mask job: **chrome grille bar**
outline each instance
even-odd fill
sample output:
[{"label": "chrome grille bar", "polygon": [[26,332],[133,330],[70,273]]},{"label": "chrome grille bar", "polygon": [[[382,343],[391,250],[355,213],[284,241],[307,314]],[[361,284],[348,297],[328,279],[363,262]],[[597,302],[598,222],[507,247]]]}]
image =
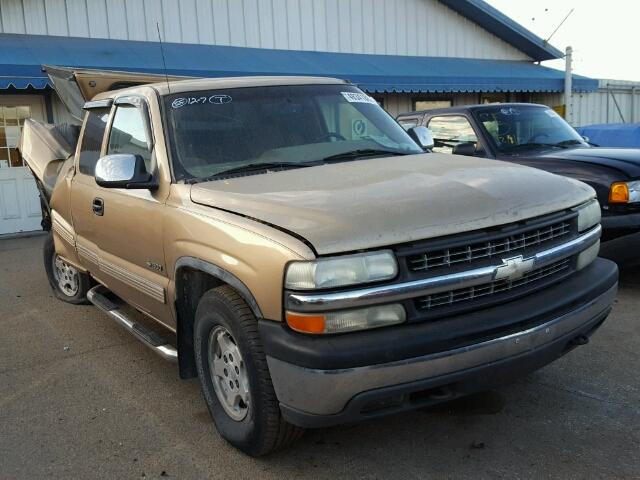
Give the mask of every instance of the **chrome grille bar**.
[{"label": "chrome grille bar", "polygon": [[[353,308],[408,299],[442,292],[487,284],[495,280],[500,268],[504,266],[504,261],[502,264],[492,265],[449,274],[396,284],[384,285],[340,292],[310,293],[287,292],[285,298],[285,307],[290,310],[300,312],[314,312]],[[573,256],[598,242],[601,235],[601,226],[599,225],[567,242],[549,249],[541,251],[529,257],[527,261],[531,260],[535,269],[550,265],[560,260]]]},{"label": "chrome grille bar", "polygon": [[497,240],[469,244],[465,246],[436,250],[408,257],[407,262],[409,269],[414,272],[425,271],[439,267],[449,267],[457,263],[468,262],[485,258],[491,258],[499,255],[535,247],[567,235],[571,232],[571,224],[565,220],[557,223],[513,235],[509,235]]},{"label": "chrome grille bar", "polygon": [[417,307],[422,310],[430,310],[437,307],[452,305],[463,301],[467,301],[500,293],[509,291],[536,282],[560,272],[568,269],[570,265],[570,259],[568,258],[547,266],[536,269],[526,274],[520,279],[512,281],[506,280],[498,280],[485,284],[451,291],[442,293],[429,295],[423,298],[417,298]]}]

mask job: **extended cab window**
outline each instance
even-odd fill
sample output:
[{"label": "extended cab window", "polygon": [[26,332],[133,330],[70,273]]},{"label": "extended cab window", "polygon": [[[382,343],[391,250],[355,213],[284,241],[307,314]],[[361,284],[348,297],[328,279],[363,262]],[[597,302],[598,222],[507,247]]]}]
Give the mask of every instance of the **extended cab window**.
[{"label": "extended cab window", "polygon": [[109,108],[96,108],[88,111],[85,123],[84,133],[81,141],[79,163],[79,169],[80,173],[93,176],[96,163],[100,155],[100,151],[109,114]]},{"label": "extended cab window", "polygon": [[432,132],[434,140],[434,146],[433,151],[443,153],[451,153],[454,147],[459,144],[468,142],[477,143],[477,137],[472,127],[467,119],[462,116],[442,116],[438,117],[433,117],[429,122],[427,126]]},{"label": "extended cab window", "polygon": [[127,153],[141,156],[144,160],[147,171],[151,172],[151,153],[148,151],[146,130],[141,111],[134,106],[126,105],[118,105],[116,111],[110,133],[107,151],[107,154],[112,154]]}]

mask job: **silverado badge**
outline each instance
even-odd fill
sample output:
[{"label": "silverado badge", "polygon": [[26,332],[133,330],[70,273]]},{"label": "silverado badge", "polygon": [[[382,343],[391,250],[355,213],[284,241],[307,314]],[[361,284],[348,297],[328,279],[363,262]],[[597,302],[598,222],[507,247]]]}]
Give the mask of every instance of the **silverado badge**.
[{"label": "silverado badge", "polygon": [[146,261],[146,264],[148,268],[156,271],[163,271],[163,266],[160,264],[150,261]]}]

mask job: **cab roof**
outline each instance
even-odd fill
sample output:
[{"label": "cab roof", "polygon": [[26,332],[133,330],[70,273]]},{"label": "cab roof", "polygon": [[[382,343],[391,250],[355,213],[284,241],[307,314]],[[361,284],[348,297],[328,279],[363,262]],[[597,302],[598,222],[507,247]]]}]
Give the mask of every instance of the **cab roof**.
[{"label": "cab roof", "polygon": [[163,82],[154,83],[149,85],[154,88],[162,95],[204,90],[269,86],[280,86],[324,84],[348,84],[348,81],[327,77],[301,76],[246,76],[244,77],[210,78],[202,79],[195,79],[175,81],[167,83]]},{"label": "cab roof", "polygon": [[501,103],[485,104],[480,104],[456,106],[442,108],[422,110],[402,113],[397,116],[398,119],[403,118],[427,115],[430,117],[443,114],[458,114],[470,112],[477,109],[497,106],[502,107],[530,107],[549,108],[548,106],[539,104],[516,102],[499,102]]},{"label": "cab roof", "polygon": [[57,93],[75,119],[81,120],[83,115],[83,107],[86,101],[99,100],[113,97],[116,91],[120,94],[130,92],[139,92],[141,88],[150,87],[162,95],[204,90],[267,86],[349,84],[347,81],[334,78],[315,76],[252,76],[213,78],[196,78],[134,72],[107,70],[85,69],[44,65],[44,69],[47,73]]},{"label": "cab roof", "polygon": [[195,79],[175,80],[163,81],[132,86],[122,89],[106,91],[95,96],[93,100],[100,100],[138,91],[142,88],[153,88],[161,95],[176,94],[209,90],[255,87],[282,86],[307,85],[330,85],[349,84],[348,81],[327,77],[299,76],[248,76],[246,77],[235,77]]}]

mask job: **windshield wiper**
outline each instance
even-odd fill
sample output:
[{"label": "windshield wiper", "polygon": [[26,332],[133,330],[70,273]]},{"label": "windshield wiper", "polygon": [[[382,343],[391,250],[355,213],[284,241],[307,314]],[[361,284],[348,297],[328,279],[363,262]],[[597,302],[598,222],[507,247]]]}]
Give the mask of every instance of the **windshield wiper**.
[{"label": "windshield wiper", "polygon": [[307,167],[311,165],[303,163],[291,162],[255,162],[224,170],[221,171],[207,177],[201,178],[194,178],[188,183],[195,183],[218,179],[244,173],[252,173],[261,171],[284,170]]},{"label": "windshield wiper", "polygon": [[317,160],[305,162],[257,162],[239,166],[224,170],[203,178],[194,178],[187,180],[187,183],[196,183],[219,179],[240,174],[274,170],[285,170],[315,166],[323,164],[350,160],[355,158],[379,155],[408,155],[408,153],[382,149],[358,149],[351,151],[345,152],[333,155]]},{"label": "windshield wiper", "polygon": [[541,143],[524,143],[522,144],[514,145],[509,147],[505,149],[505,152],[509,152],[522,149],[531,148],[546,148],[550,147],[555,148],[568,148],[565,146],[555,144]]},{"label": "windshield wiper", "polygon": [[365,157],[381,155],[388,155],[397,156],[408,155],[411,153],[382,149],[358,149],[350,151],[344,152],[328,156],[319,161],[321,163],[330,163],[350,160]]},{"label": "windshield wiper", "polygon": [[554,146],[562,147],[566,147],[572,145],[582,145],[583,143],[582,141],[575,139],[569,139],[554,144]]}]

